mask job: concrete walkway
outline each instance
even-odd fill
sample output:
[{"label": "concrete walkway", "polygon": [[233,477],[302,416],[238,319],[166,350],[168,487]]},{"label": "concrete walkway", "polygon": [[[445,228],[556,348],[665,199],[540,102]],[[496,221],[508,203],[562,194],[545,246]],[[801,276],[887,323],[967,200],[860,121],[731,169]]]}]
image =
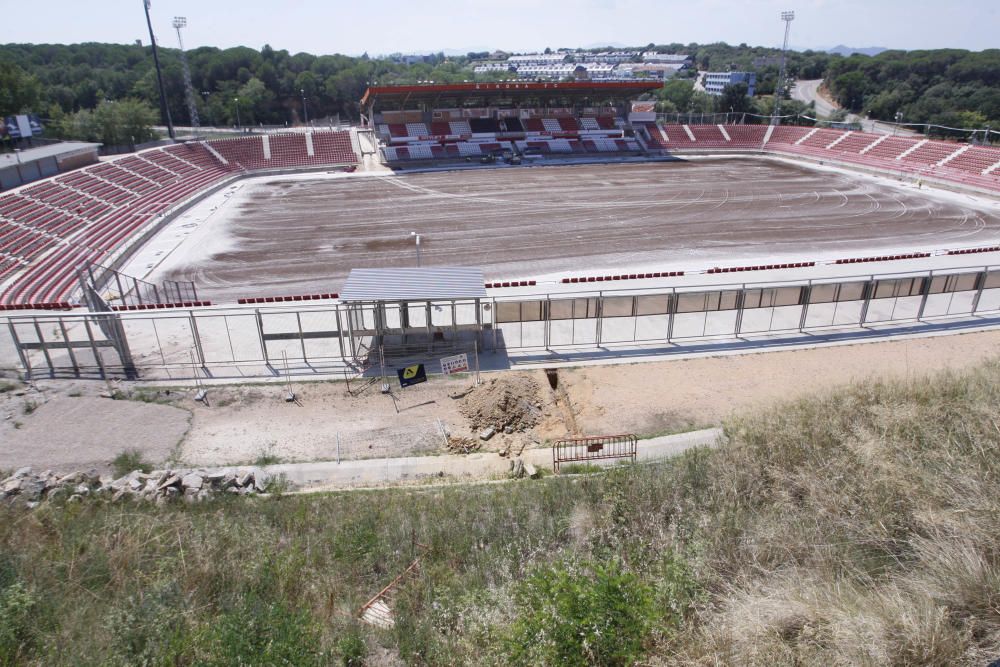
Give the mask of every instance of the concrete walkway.
[{"label": "concrete walkway", "polygon": [[[293,464],[279,464],[264,467],[266,471],[275,475],[281,475],[301,490],[313,492],[346,488],[371,487],[437,479],[444,481],[477,481],[500,478],[508,472],[511,459],[500,457],[495,451],[465,455],[450,455],[371,459]],[[672,457],[694,447],[714,445],[722,432],[719,427],[638,441],[637,460],[648,461]],[[551,470],[552,453],[550,448],[525,449],[521,457],[526,462]],[[613,465],[614,461],[602,461],[598,464]]]}]

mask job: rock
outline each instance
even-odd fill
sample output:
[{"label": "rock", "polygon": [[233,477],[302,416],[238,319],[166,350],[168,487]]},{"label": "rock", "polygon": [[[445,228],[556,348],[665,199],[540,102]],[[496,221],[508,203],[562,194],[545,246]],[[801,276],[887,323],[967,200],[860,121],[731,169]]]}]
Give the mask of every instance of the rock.
[{"label": "rock", "polygon": [[496,434],[496,429],[491,426],[479,432],[479,438],[484,441],[488,441],[490,439]]},{"label": "rock", "polygon": [[62,486],[66,486],[78,484],[84,481],[84,474],[80,471],[76,471],[62,477],[58,480],[58,484]]},{"label": "rock", "polygon": [[202,476],[196,473],[191,473],[184,476],[181,481],[181,485],[188,490],[198,491],[202,488],[204,480],[203,480]]},{"label": "rock", "polygon": [[13,478],[9,478],[3,483],[2,491],[7,495],[13,495],[19,493],[23,483],[21,479]]},{"label": "rock", "polygon": [[34,509],[39,506],[39,502],[35,501],[30,501],[25,503],[25,507],[28,509]]},{"label": "rock", "polygon": [[225,489],[227,493],[238,494],[240,493],[240,489],[235,486],[231,486]]},{"label": "rock", "polygon": [[111,499],[112,502],[115,503],[120,501],[126,498],[131,494],[123,488],[115,492]]},{"label": "rock", "polygon": [[138,479],[130,479],[124,487],[117,487],[120,488],[127,488],[133,491],[137,492],[143,488],[143,482]]},{"label": "rock", "polygon": [[523,477],[525,472],[523,459],[517,458],[511,462],[511,476],[515,478],[519,478]]},{"label": "rock", "polygon": [[167,497],[175,497],[180,495],[180,489],[175,486],[169,486],[165,487]]},{"label": "rock", "polygon": [[205,475],[205,479],[214,484],[220,482],[226,478],[229,473],[225,470],[218,470],[209,472]]},{"label": "rock", "polygon": [[44,482],[36,479],[28,478],[22,481],[22,485],[20,490],[20,494],[26,501],[36,501],[40,499],[44,490]]},{"label": "rock", "polygon": [[510,425],[506,425],[503,430],[504,434],[508,434],[509,435],[514,433],[514,428]]},{"label": "rock", "polygon": [[251,470],[238,475],[236,479],[236,484],[241,487],[245,487],[249,485],[253,480],[253,471]]},{"label": "rock", "polygon": [[202,502],[211,498],[211,492],[206,489],[201,489],[197,494],[196,498],[198,502]]},{"label": "rock", "polygon": [[18,478],[23,478],[31,475],[32,471],[32,467],[23,467],[15,471],[13,477]]},{"label": "rock", "polygon": [[181,482],[181,477],[178,475],[171,475],[158,484],[157,489],[159,490],[175,488],[175,486]]},{"label": "rock", "polygon": [[168,495],[157,495],[154,503],[158,506],[164,506],[168,501]]},{"label": "rock", "polygon": [[254,487],[259,492],[264,492],[271,477],[268,473],[262,470],[256,470],[254,477]]},{"label": "rock", "polygon": [[82,502],[83,498],[81,495],[77,494],[73,494],[67,499],[67,503],[77,503]]},{"label": "rock", "polygon": [[525,462],[524,465],[524,471],[528,477],[533,478],[533,479],[539,477],[539,472],[537,468],[532,464]]},{"label": "rock", "polygon": [[81,496],[84,496],[90,493],[90,487],[84,483],[79,483],[74,489],[74,493]]}]

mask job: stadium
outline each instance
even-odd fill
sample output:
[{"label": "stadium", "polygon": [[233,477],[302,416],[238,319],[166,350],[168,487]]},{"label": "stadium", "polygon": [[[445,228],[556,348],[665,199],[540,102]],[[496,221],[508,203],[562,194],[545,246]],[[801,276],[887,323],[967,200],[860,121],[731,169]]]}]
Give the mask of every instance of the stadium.
[{"label": "stadium", "polygon": [[[361,100],[362,124],[351,128],[251,134],[225,139],[193,139],[66,171],[0,196],[3,238],[1,307],[7,310],[78,310],[64,315],[11,313],[10,332],[22,368],[50,374],[123,372],[130,377],[195,366],[269,375],[277,358],[296,368],[365,369],[374,350],[405,358],[423,338],[463,349],[471,344],[512,355],[540,350],[592,351],[605,345],[647,347],[687,340],[798,333],[812,329],[981,315],[1000,307],[1000,273],[988,267],[1000,244],[996,195],[1000,190],[1000,150],[992,147],[830,128],[745,124],[735,117],[720,123],[667,123],[636,99],[660,84],[655,82],[580,82],[371,86]],[[358,298],[340,298],[353,269],[381,271]],[[409,280],[424,280],[428,294],[393,295]],[[204,339],[213,327],[228,332],[228,345]],[[392,273],[422,260],[420,277]],[[182,334],[163,336],[159,330],[177,327],[186,308]],[[454,267],[480,269],[482,274],[451,276]]]}]

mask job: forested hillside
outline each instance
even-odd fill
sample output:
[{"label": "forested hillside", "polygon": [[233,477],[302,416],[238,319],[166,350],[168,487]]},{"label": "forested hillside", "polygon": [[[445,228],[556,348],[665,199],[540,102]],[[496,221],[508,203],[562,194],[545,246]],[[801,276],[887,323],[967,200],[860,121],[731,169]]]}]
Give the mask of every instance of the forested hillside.
[{"label": "forested hillside", "polygon": [[949,49],[928,51],[886,51],[874,57],[856,56],[831,61],[827,77],[827,84],[838,102],[854,111],[867,112],[874,118],[892,120],[897,112],[902,112],[904,122],[925,123],[964,128],[1000,127],[1000,48],[976,52]]},{"label": "forested hillside", "polygon": [[[244,47],[224,49],[201,47],[187,52],[203,124],[235,125],[238,110],[242,124],[281,124],[301,121],[304,95],[311,119],[335,115],[356,118],[359,100],[369,82],[400,83],[427,80],[451,82],[475,79],[469,65],[487,53],[447,57],[440,53],[412,66],[382,58],[291,53],[266,46],[259,51]],[[843,106],[888,121],[901,111],[906,122],[929,123],[957,127],[1000,127],[1000,49],[975,52],[961,50],[887,51],[874,57],[857,55],[847,58],[818,51],[788,53],[788,79],[826,78],[829,89]],[[105,100],[120,102],[132,97],[154,108],[159,106],[150,47],[90,43],[73,45],[0,44],[0,116],[29,107],[50,120],[83,109],[95,109]],[[757,96],[773,95],[780,65],[779,49],[720,43],[700,45],[676,43],[635,47],[640,50],[691,54],[698,71],[748,70],[757,72]],[[766,98],[755,103],[734,98],[724,102],[691,97],[690,80],[660,95],[665,112],[768,111],[771,105]],[[163,47],[161,54],[170,113],[177,124],[188,124],[179,50]],[[800,104],[784,104],[786,112],[798,112]],[[585,60],[588,54],[580,49],[574,57]]]}]

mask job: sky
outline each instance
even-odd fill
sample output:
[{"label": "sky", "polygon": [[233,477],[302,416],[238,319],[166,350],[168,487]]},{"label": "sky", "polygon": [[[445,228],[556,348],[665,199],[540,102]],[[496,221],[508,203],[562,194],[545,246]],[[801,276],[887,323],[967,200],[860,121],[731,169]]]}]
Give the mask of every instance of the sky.
[{"label": "sky", "polygon": [[[731,44],[780,46],[783,36],[782,10],[795,10],[789,43],[795,48],[828,48],[841,44],[856,47],[877,46],[900,49],[962,48],[976,50],[1000,47],[1000,2],[993,0],[692,0],[453,0],[449,2],[402,0],[170,0],[152,0],[151,15],[159,44],[178,46],[171,24],[173,16],[185,16],[189,23],[183,34],[186,48],[201,46],[261,48],[265,44],[292,52],[361,54],[422,53],[453,50],[461,52],[499,49],[522,52],[554,48],[726,41]],[[131,43],[138,39],[149,43],[141,0],[98,0],[81,4],[78,0],[44,0],[44,20],[6,21],[1,42],[56,43],[100,42]]]}]

